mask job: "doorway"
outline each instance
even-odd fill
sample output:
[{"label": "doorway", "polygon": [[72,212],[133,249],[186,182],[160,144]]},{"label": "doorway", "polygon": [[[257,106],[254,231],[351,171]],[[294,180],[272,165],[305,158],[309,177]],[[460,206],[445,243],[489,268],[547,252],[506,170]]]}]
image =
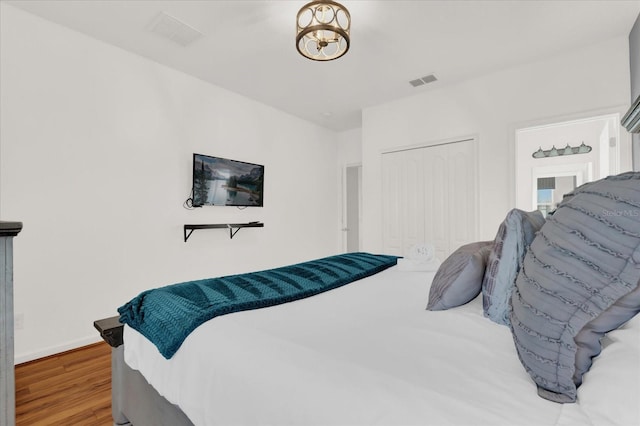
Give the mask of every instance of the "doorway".
[{"label": "doorway", "polygon": [[539,210],[544,214],[553,211],[564,195],[584,183],[599,179],[631,169],[630,156],[630,139],[626,133],[620,131],[620,113],[610,113],[577,119],[567,120],[516,129],[515,148],[516,207],[525,211]]},{"label": "doorway", "polygon": [[361,195],[362,165],[353,165],[345,167],[344,176],[344,187],[345,199],[344,203],[345,209],[343,213],[343,249],[348,253],[360,251],[360,233],[361,211],[362,199]]}]

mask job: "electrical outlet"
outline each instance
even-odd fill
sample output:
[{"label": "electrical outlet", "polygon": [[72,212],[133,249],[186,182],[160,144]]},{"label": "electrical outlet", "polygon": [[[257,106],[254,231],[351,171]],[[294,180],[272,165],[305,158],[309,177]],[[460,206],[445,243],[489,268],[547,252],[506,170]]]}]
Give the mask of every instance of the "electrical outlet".
[{"label": "electrical outlet", "polygon": [[24,314],[20,313],[19,314],[15,314],[14,319],[14,329],[16,330],[20,330],[24,329]]}]

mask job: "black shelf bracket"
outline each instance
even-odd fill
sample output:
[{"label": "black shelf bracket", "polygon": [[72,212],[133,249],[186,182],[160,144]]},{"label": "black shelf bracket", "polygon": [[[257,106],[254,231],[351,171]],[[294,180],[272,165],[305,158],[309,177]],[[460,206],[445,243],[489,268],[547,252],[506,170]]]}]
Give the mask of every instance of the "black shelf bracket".
[{"label": "black shelf bracket", "polygon": [[201,229],[221,229],[225,228],[229,229],[230,240],[232,239],[241,228],[245,228],[264,227],[264,223],[258,222],[250,222],[248,223],[222,224],[185,224],[183,229],[184,233],[184,242],[187,242],[188,238],[190,237],[194,230]]}]

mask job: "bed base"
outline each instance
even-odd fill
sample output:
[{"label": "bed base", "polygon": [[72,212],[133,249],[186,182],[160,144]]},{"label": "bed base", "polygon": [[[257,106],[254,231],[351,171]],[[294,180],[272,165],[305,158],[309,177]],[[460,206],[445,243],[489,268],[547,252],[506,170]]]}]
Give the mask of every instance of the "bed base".
[{"label": "bed base", "polygon": [[169,402],[154,389],[139,372],[130,368],[124,361],[124,345],[122,339],[123,326],[118,320],[118,316],[101,320],[95,321],[94,325],[99,331],[104,340],[112,346],[111,362],[112,390],[112,414],[114,426],[193,426],[193,424],[179,407]]}]

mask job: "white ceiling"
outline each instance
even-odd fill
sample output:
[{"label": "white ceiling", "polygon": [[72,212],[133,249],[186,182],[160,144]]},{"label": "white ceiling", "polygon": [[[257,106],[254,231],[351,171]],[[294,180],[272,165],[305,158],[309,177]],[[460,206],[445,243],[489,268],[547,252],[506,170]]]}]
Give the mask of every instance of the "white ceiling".
[{"label": "white ceiling", "polygon": [[[361,109],[426,91],[475,76],[537,60],[613,37],[628,35],[640,10],[640,0],[624,1],[384,1],[342,0],[352,15],[351,49],[344,57],[331,62],[315,62],[302,57],[295,49],[295,16],[305,1],[245,1],[58,0],[12,0],[5,2],[27,11],[217,85],[331,129],[340,131],[361,126]],[[205,36],[185,47],[148,30],[162,11],[201,31]],[[440,81],[415,88],[407,82],[434,72]]]}]

